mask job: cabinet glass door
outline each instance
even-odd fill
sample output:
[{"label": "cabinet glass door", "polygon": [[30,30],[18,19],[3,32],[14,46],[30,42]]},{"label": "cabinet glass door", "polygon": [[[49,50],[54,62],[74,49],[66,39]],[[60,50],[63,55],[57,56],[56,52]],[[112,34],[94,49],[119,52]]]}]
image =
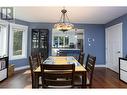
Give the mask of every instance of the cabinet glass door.
[{"label": "cabinet glass door", "polygon": [[32,49],[31,54],[34,54],[32,55],[39,53],[41,53],[44,59],[46,59],[48,56],[48,30],[46,29],[32,29]]}]

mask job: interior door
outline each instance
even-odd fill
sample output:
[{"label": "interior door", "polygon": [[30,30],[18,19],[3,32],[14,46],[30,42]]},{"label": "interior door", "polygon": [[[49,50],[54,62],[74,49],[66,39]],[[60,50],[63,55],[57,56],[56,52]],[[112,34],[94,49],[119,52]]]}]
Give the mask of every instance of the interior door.
[{"label": "interior door", "polygon": [[41,53],[42,57],[43,55],[44,61],[48,56],[48,44],[49,40],[48,42],[49,34],[49,33],[48,29],[32,29],[32,42],[31,49],[32,47],[31,51],[32,49],[31,54],[32,55],[36,54]]},{"label": "interior door", "polygon": [[106,28],[105,35],[106,33],[106,66],[112,70],[118,73],[119,71],[119,63],[118,58],[123,56],[122,47],[122,23],[120,23],[115,25],[114,25],[110,27]]}]

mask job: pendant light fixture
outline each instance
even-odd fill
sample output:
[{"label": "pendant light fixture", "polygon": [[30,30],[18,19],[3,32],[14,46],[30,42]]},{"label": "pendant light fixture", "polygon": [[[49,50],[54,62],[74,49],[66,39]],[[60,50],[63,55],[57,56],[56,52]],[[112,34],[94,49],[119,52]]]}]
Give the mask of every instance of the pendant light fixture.
[{"label": "pendant light fixture", "polygon": [[67,15],[67,11],[64,7],[61,11],[62,12],[61,17],[59,22],[54,25],[54,28],[60,31],[64,31],[62,32],[68,31],[72,29],[74,29],[74,25],[72,23],[71,24]]}]

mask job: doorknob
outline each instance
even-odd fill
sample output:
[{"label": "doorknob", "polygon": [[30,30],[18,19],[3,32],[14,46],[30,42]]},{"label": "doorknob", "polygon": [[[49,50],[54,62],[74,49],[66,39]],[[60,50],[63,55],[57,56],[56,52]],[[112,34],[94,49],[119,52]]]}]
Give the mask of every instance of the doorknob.
[{"label": "doorknob", "polygon": [[119,53],[120,53],[120,51],[116,52]]}]

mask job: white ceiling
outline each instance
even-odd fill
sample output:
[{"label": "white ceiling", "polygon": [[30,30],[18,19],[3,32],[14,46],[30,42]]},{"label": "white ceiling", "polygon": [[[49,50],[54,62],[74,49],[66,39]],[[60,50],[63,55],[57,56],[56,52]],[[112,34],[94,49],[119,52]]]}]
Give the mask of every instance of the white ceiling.
[{"label": "white ceiling", "polygon": [[[68,14],[67,14],[70,20],[70,22],[75,23],[81,23],[98,24],[104,24],[110,21],[123,15],[127,13],[127,7],[66,7],[66,8],[68,12]],[[62,7],[16,7],[14,8],[15,10],[15,16],[18,20],[19,19],[31,22],[48,22],[52,23],[57,22],[59,21],[61,14],[60,10],[61,12]]]}]

